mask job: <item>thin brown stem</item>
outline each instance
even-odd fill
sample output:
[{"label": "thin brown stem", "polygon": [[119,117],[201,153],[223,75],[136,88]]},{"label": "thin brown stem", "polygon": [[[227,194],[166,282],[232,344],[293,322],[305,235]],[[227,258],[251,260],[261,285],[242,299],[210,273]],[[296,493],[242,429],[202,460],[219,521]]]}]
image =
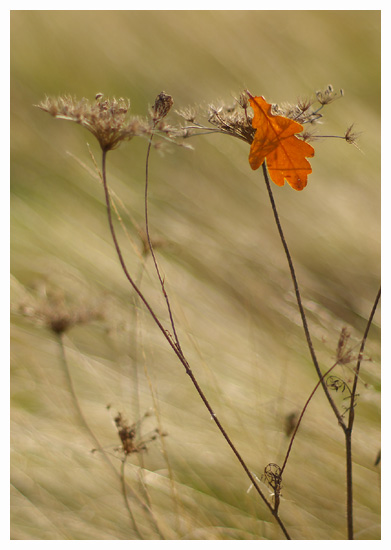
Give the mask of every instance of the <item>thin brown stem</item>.
[{"label": "thin brown stem", "polygon": [[324,392],[337,419],[344,432],[346,429],[346,425],[327,387],[320,369],[312,341],[303,305],[296,275],[292,259],[282,228],[272,191],[267,170],[266,161],[262,165],[263,173],[273,213],[279,234],[289,266],[289,269],[293,283],[297,302],[307,343],[313,363],[317,373]]},{"label": "thin brown stem", "polygon": [[353,427],[354,417],[354,404],[356,396],[357,386],[359,377],[359,373],[364,350],[369,331],[380,299],[381,293],[380,287],[376,296],[366,327],[362,340],[357,360],[354,379],[351,394],[351,401],[349,411],[348,427],[351,429]]},{"label": "thin brown stem", "polygon": [[345,434],[346,458],[346,472],[347,494],[347,531],[349,540],[354,540],[353,517],[353,471],[352,448],[352,435],[355,413],[355,401],[357,393],[357,387],[361,363],[369,331],[379,302],[381,293],[380,287],[375,299],[366,327],[362,340],[358,356],[353,384],[351,393],[350,402],[348,424]]},{"label": "thin brown stem", "polygon": [[[134,384],[135,388],[136,418],[141,418],[140,406],[138,365],[139,365],[138,355],[139,345],[139,339],[142,333],[138,334],[139,320],[139,297],[135,295],[134,303],[135,307],[135,336],[133,344],[134,354],[134,367],[135,379]],[[177,524],[177,532],[180,532],[180,525],[179,508],[180,504],[175,483],[172,469],[166,448],[165,442],[165,438],[161,436],[161,450],[167,465],[168,476],[170,481]],[[153,403],[156,418],[158,422],[159,430],[161,434],[164,432],[161,422],[156,395],[151,378],[148,371],[147,362],[144,352],[142,352],[144,372],[149,388]],[[144,479],[144,453],[138,453],[140,468],[139,474],[143,485],[148,502],[151,508],[151,502],[148,491]],[[145,269],[145,264],[141,262],[139,273],[136,280],[136,284],[140,289]]]},{"label": "thin brown stem", "polygon": [[348,540],[354,540],[353,515],[353,472],[352,449],[352,430],[348,427],[345,434],[346,463],[346,476],[347,492],[346,496],[347,516],[347,536]]},{"label": "thin brown stem", "polygon": [[149,171],[149,160],[153,137],[153,133],[156,123],[155,121],[149,141],[147,150],[146,159],[145,186],[145,220],[146,234],[151,256],[152,256],[155,268],[166,303],[172,329],[176,346],[182,352],[178,337],[170,303],[169,298],[165,289],[165,285],[164,280],[161,274],[154,250],[150,234],[149,227],[148,204]]},{"label": "thin brown stem", "polygon": [[294,430],[291,437],[287,452],[285,457],[284,462],[281,468],[281,477],[285,468],[292,448],[293,443],[300,425],[303,417],[306,411],[308,406],[314,395],[316,391],[326,377],[340,362],[336,362],[323,374],[321,379],[317,383],[314,388],[307,400],[302,410],[297,422]]},{"label": "thin brown stem", "polygon": [[352,431],[354,419],[354,409],[359,372],[367,337],[380,297],[380,289],[375,299],[362,341],[358,357],[352,391],[351,391],[348,423],[346,424],[335,403],[332,398],[325,382],[325,377],[335,366],[335,364],[322,376],[310,334],[293,263],[290,253],[282,228],[271,188],[265,161],[262,166],[264,176],[275,220],[282,244],[286,255],[299,309],[306,338],[311,357],[319,378],[319,381],[308,399],[302,412],[291,439],[282,469],[282,472],[286,465],[295,436],[304,413],[314,393],[320,384],[321,384],[325,394],[336,417],[345,435],[346,461],[347,491],[347,523],[348,539],[352,541],[354,537],[353,526],[353,479],[352,456]]},{"label": "thin brown stem", "polygon": [[107,151],[102,150],[102,178],[104,189],[107,212],[110,230],[116,251],[123,271],[127,279],[145,306],[168,343],[184,367],[196,390],[221,433],[235,455],[251,482],[258,494],[270,511],[287,539],[290,540],[289,534],[285,526],[277,513],[270,504],[257,483],[246,464],[217,417],[203,392],[200,387],[188,363],[181,350],[168,332],[163,326],[150,305],[130,275],[123,257],[118,241],[114,227],[111,210],[110,195],[107,182],[106,171],[106,161]]}]

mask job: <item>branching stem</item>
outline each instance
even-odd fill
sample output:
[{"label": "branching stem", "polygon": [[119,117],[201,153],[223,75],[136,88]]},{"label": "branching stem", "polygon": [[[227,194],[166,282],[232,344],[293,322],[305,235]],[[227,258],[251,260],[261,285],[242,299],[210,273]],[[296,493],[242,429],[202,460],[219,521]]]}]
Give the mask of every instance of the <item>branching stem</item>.
[{"label": "branching stem", "polygon": [[282,476],[283,472],[285,468],[291,451],[294,440],[303,417],[306,411],[308,406],[314,395],[316,391],[326,377],[338,364],[338,362],[336,362],[324,373],[322,377],[317,383],[307,400],[302,410],[297,422],[294,430],[292,434],[286,455],[282,466],[280,475]]},{"label": "branching stem", "polygon": [[300,292],[292,259],[290,253],[282,228],[270,184],[266,163],[265,161],[262,165],[263,173],[269,196],[275,220],[282,244],[286,255],[300,313],[307,343],[313,363],[319,378],[318,382],[306,403],[303,409],[291,439],[282,469],[282,472],[285,468],[295,436],[304,413],[317,388],[321,384],[325,394],[334,413],[345,435],[346,463],[347,493],[347,524],[348,540],[354,540],[353,525],[353,483],[352,460],[352,432],[354,420],[354,408],[359,372],[367,337],[380,297],[380,288],[372,308],[364,334],[358,356],[353,385],[351,392],[348,423],[345,422],[336,405],[330,393],[325,381],[325,377],[336,365],[335,363],[326,373],[322,375],[315,352],[309,330],[306,315],[303,306]]},{"label": "branching stem", "polygon": [[346,429],[346,425],[327,387],[318,362],[312,341],[303,305],[295,271],[291,256],[282,228],[271,188],[267,170],[266,161],[262,165],[263,173],[268,192],[273,213],[279,234],[289,266],[289,269],[293,283],[297,302],[302,321],[307,343],[313,363],[317,373],[324,392],[337,419],[344,432]]},{"label": "branching stem", "polygon": [[283,532],[286,539],[290,540],[290,536],[285,526],[280,518],[263,493],[246,464],[217,417],[203,392],[200,387],[189,365],[180,348],[172,337],[164,327],[160,321],[152,308],[138,287],[129,273],[119,245],[114,227],[111,209],[110,196],[106,174],[106,163],[107,151],[102,150],[102,178],[104,189],[107,212],[110,230],[116,251],[123,271],[127,279],[143,303],[161,332],[185,369],[193,384],[196,390],[218,428],[238,460],[260,497],[268,508]]}]

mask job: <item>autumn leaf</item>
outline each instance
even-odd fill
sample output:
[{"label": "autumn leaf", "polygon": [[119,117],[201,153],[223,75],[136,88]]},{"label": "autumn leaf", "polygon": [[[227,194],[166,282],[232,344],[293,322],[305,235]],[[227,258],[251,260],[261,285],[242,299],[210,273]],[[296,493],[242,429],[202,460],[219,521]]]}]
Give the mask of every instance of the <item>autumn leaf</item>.
[{"label": "autumn leaf", "polygon": [[255,136],[251,146],[249,161],[251,168],[256,171],[265,161],[272,181],[279,186],[283,186],[286,180],[293,189],[302,190],[307,184],[307,177],[312,171],[310,163],[305,157],[314,157],[313,147],[295,135],[303,131],[303,126],[294,120],[285,117],[272,114],[271,107],[262,96],[254,97],[248,91],[250,104],[254,112],[252,125],[256,130]]}]

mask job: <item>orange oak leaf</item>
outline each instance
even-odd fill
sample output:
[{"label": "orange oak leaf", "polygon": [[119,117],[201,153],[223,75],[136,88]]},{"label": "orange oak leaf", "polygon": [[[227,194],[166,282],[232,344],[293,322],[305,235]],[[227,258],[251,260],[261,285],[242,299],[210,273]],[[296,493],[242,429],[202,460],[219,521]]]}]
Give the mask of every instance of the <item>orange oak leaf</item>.
[{"label": "orange oak leaf", "polygon": [[254,97],[248,92],[250,104],[254,112],[252,124],[256,131],[251,147],[249,158],[250,167],[254,170],[258,169],[266,159],[267,167],[272,181],[279,186],[283,186],[286,180],[293,189],[302,190],[307,184],[307,177],[312,171],[311,166],[306,157],[314,157],[314,147],[294,135],[303,131],[303,126],[294,120],[285,117],[272,114],[271,107],[262,96]]}]

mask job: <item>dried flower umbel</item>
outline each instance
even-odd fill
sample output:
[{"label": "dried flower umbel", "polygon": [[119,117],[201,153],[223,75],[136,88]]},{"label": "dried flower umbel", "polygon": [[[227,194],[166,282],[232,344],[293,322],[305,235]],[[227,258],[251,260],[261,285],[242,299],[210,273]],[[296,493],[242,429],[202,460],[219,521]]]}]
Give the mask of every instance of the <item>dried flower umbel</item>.
[{"label": "dried flower umbel", "polygon": [[38,300],[36,304],[21,304],[19,307],[19,313],[37,323],[45,326],[55,333],[59,335],[63,334],[76,325],[86,324],[95,321],[103,320],[102,308],[91,305],[80,303],[73,305],[69,304],[62,293],[55,294],[49,293]]},{"label": "dried flower umbel", "polygon": [[[248,92],[242,92],[233,104],[223,104],[218,107],[209,104],[207,116],[208,121],[213,127],[203,125],[197,121],[195,111],[191,109],[183,109],[177,113],[189,123],[185,128],[188,137],[202,133],[209,133],[218,132],[236,137],[252,145],[256,130],[252,125],[253,114],[249,111]],[[315,125],[322,117],[320,111],[323,107],[343,96],[343,91],[334,92],[333,87],[329,84],[325,90],[315,92],[315,98],[299,99],[296,104],[285,103],[278,105],[272,103],[272,114],[286,117],[303,125]],[[338,137],[344,139],[347,143],[356,145],[357,134],[352,131],[351,125],[343,136],[318,136],[306,129],[300,136],[305,142],[318,137]]]},{"label": "dried flower umbel", "polygon": [[161,431],[157,428],[148,436],[143,439],[137,439],[137,433],[139,425],[143,419],[150,415],[150,412],[145,413],[141,420],[129,426],[128,422],[124,418],[121,412],[118,413],[114,420],[122,446],[122,450],[125,456],[134,453],[140,453],[147,450],[147,444],[155,440],[160,436],[162,437],[167,436],[167,433]]},{"label": "dried flower umbel", "polygon": [[102,151],[107,152],[116,148],[124,141],[128,141],[137,136],[149,137],[153,131],[157,134],[170,140],[184,135],[184,130],[166,124],[162,119],[166,116],[172,104],[172,97],[162,92],[158,97],[152,111],[152,120],[142,120],[141,118],[129,115],[130,103],[128,99],[105,99],[102,93],[96,94],[94,103],[85,98],[78,100],[70,95],[66,95],[55,98],[48,97],[36,106],[56,118],[75,122],[85,128],[95,136],[99,143]]},{"label": "dried flower umbel", "polygon": [[129,100],[121,99],[104,99],[102,94],[97,94],[95,104],[86,99],[77,100],[69,95],[61,96],[57,98],[47,98],[38,105],[39,108],[57,118],[72,121],[82,126],[92,133],[98,141],[103,151],[108,151],[114,149],[123,141],[129,140],[136,136],[141,136],[149,133],[150,129],[150,125],[136,117],[129,117],[128,113],[130,106]]}]

